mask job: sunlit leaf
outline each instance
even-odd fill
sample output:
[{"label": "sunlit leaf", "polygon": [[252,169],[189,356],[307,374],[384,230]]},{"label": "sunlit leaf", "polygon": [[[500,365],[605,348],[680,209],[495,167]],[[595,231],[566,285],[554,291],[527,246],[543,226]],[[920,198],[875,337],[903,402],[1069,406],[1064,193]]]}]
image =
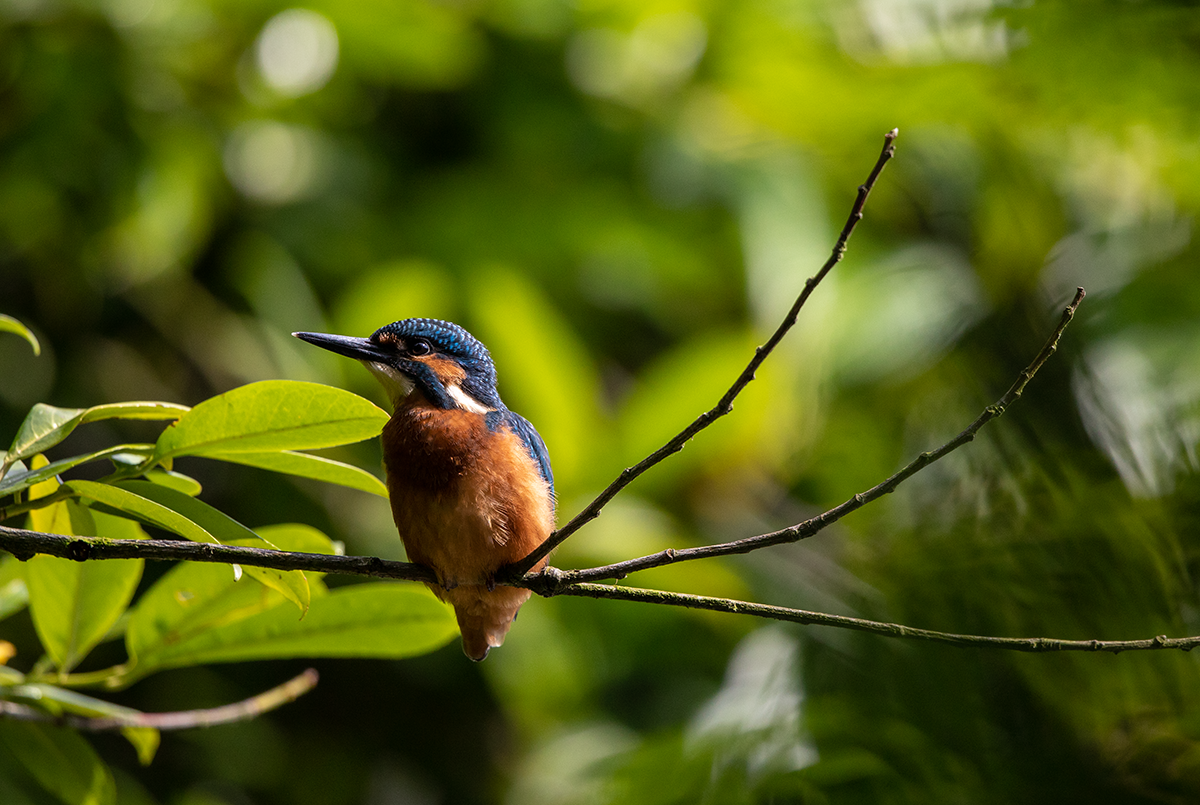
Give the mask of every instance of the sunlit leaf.
[{"label": "sunlit leaf", "polygon": [[[187,640],[196,635],[221,625],[239,620],[280,605],[286,601],[282,595],[260,584],[235,581],[227,566],[219,564],[184,562],[174,567],[141,596],[131,611],[125,635],[126,648],[136,674],[140,666],[140,657],[160,651],[163,646]],[[314,580],[311,590],[314,598],[324,592],[324,585]],[[286,610],[292,619],[296,619],[295,611],[290,605]]]},{"label": "sunlit leaf", "polygon": [[25,722],[5,719],[0,721],[0,743],[45,789],[67,805],[116,805],[116,790],[111,773],[85,739],[70,729],[34,722]]},{"label": "sunlit leaf", "polygon": [[[204,530],[222,544],[261,548],[275,548],[273,545],[245,526],[209,505],[182,492],[147,481],[127,481],[118,483],[117,487],[178,513]],[[243,569],[249,576],[281,593],[295,604],[302,612],[306,612],[310,599],[309,585],[303,571],[283,571],[246,565]]]},{"label": "sunlit leaf", "polygon": [[[215,564],[183,562],[175,566],[142,595],[131,611],[125,636],[127,651],[132,659],[153,651],[158,646],[185,640],[202,631],[252,615],[278,605],[285,600],[282,595],[260,585],[236,582],[225,566]],[[335,547],[326,536],[316,529],[305,525],[285,524],[260,528],[264,537],[284,550],[315,553],[335,553]],[[308,573],[310,592],[313,600],[327,591],[318,574]]]},{"label": "sunlit leaf", "polygon": [[378,435],[390,417],[369,401],[341,389],[308,382],[274,380],[249,384],[200,403],[160,436],[154,453],[157,460],[183,455],[201,455],[315,449],[361,441]]},{"label": "sunlit leaf", "polygon": [[173,403],[153,401],[134,401],[99,405],[86,409],[84,413],[83,422],[88,423],[108,419],[117,419],[151,421],[174,420],[179,418],[190,410],[189,407]]},{"label": "sunlit leaf", "polygon": [[387,487],[374,475],[351,465],[318,456],[290,451],[255,453],[209,453],[206,457],[336,484],[387,497]]},{"label": "sunlit leaf", "polygon": [[[132,597],[141,576],[143,560],[133,559],[80,562],[43,555],[35,555],[26,562],[24,573],[32,619],[39,638],[45,650],[60,670],[70,670],[104,639],[124,611]],[[61,501],[51,506],[54,532],[83,536],[103,536],[109,538],[145,538],[144,532],[133,521],[92,512],[72,501]]]},{"label": "sunlit leaf", "polygon": [[166,668],[221,662],[302,657],[350,657],[399,658],[424,654],[445,644],[458,633],[453,611],[422,587],[407,584],[375,583],[343,587],[314,599],[306,617],[298,621],[290,610],[277,607],[219,626],[212,626],[143,648],[134,671],[139,675]]},{"label": "sunlit leaf", "polygon": [[20,427],[8,451],[6,462],[11,463],[18,458],[26,458],[43,451],[63,440],[81,421],[85,409],[72,409],[60,408],[37,402],[33,407]]},{"label": "sunlit leaf", "polygon": [[96,502],[188,539],[199,542],[220,542],[211,533],[185,516],[152,500],[117,486],[90,481],[74,481],[63,485],[63,489],[88,500]]},{"label": "sunlit leaf", "polygon": [[165,402],[129,402],[95,406],[87,409],[74,409],[60,408],[41,403],[35,404],[19,429],[5,459],[6,464],[47,450],[62,441],[80,424],[108,419],[153,420],[168,420],[177,419],[189,410],[187,407]]},{"label": "sunlit leaf", "polygon": [[24,578],[24,565],[10,554],[6,554],[0,561],[0,621],[25,608],[28,603],[28,590]]},{"label": "sunlit leaf", "polygon": [[319,530],[306,524],[293,523],[262,526],[254,530],[259,536],[281,550],[293,552],[342,555],[341,544],[332,542],[329,537]]},{"label": "sunlit leaf", "polygon": [[23,466],[14,465],[0,482],[0,496],[11,494],[22,490],[36,483],[43,481],[80,465],[120,454],[141,451],[148,455],[153,449],[153,445],[127,444],[62,459],[55,461],[36,470],[26,470]]},{"label": "sunlit leaf", "polygon": [[40,355],[41,351],[40,345],[37,338],[28,328],[15,318],[4,314],[0,314],[0,332],[7,332],[16,334],[23,338],[29,343],[33,350],[35,355]]},{"label": "sunlit leaf", "polygon": [[199,481],[185,474],[160,468],[155,468],[144,474],[146,480],[153,483],[182,493],[190,497],[195,497],[202,492],[203,488]]}]

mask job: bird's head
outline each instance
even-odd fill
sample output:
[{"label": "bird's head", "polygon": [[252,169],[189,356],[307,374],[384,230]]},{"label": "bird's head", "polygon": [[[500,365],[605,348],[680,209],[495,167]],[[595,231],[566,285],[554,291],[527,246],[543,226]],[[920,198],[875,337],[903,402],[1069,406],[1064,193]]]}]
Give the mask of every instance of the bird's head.
[{"label": "bird's head", "polygon": [[338,354],[359,360],[379,379],[394,403],[398,404],[416,389],[432,404],[445,409],[457,408],[482,413],[505,408],[496,391],[496,375],[494,365],[486,347],[463,328],[453,323],[432,319],[417,318],[398,321],[380,328],[367,339],[307,332],[292,333],[295,337]]}]

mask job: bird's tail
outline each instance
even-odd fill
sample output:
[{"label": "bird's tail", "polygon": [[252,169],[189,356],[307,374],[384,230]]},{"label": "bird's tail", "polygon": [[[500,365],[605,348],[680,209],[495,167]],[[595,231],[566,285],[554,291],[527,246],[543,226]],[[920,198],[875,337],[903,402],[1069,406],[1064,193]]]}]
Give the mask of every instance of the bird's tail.
[{"label": "bird's tail", "polygon": [[464,585],[447,590],[439,587],[432,588],[442,599],[453,606],[461,632],[463,650],[467,657],[478,662],[486,657],[489,650],[502,644],[521,605],[531,597],[530,590],[512,587],[499,586],[490,591],[484,585]]}]

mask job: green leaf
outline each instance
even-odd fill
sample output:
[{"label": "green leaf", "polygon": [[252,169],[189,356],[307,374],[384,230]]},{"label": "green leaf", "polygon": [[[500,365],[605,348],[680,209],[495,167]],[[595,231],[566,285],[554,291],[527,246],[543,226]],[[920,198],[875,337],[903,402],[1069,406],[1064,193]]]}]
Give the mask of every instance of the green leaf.
[{"label": "green leaf", "polygon": [[45,789],[67,805],[115,805],[116,791],[111,773],[85,739],[71,730],[42,723],[0,720],[0,743]]},{"label": "green leaf", "polygon": [[[3,692],[3,698],[14,701],[22,701],[43,710],[52,715],[71,714],[89,718],[135,717],[142,715],[140,711],[53,685],[34,683],[13,685]],[[159,731],[151,727],[126,727],[120,731],[134,747],[142,764],[150,764],[158,747],[160,739]]]},{"label": "green leaf", "polygon": [[[131,611],[126,631],[126,647],[136,674],[137,658],[158,651],[160,646],[186,641],[203,631],[247,617],[277,606],[284,600],[282,596],[261,586],[235,582],[228,570],[220,565],[184,562],[175,566],[144,593]],[[325,534],[309,526],[297,524],[282,524],[259,528],[259,534],[284,550],[311,553],[341,553]],[[318,573],[307,573],[313,600],[328,593]]]},{"label": "green leaf", "polygon": [[86,409],[72,409],[60,408],[37,402],[33,407],[20,427],[9,449],[5,462],[10,464],[17,459],[26,458],[43,451],[59,443],[79,424]]},{"label": "green leaf", "polygon": [[[201,528],[222,544],[271,549],[276,547],[245,526],[209,505],[182,492],[147,481],[123,481],[114,486],[176,512]],[[303,571],[282,571],[245,565],[243,569],[247,575],[281,593],[298,607],[302,614],[307,611],[310,600],[310,589]]]},{"label": "green leaf", "polygon": [[[68,671],[80,662],[105,637],[127,607],[141,577],[143,562],[138,559],[79,562],[37,554],[27,561],[24,570],[32,619],[39,638],[48,655],[60,670]],[[48,508],[57,510],[51,514],[56,532],[81,536],[104,536],[110,538],[145,538],[144,532],[132,521],[92,512],[72,501],[61,501]]]},{"label": "green leaf", "polygon": [[200,482],[189,476],[175,471],[161,468],[155,468],[143,474],[146,480],[155,484],[169,488],[194,498],[202,492],[203,488]]},{"label": "green leaf", "polygon": [[141,765],[148,766],[153,760],[161,741],[161,736],[158,729],[151,727],[124,727],[120,730],[122,735],[134,747]]},{"label": "green leaf", "polygon": [[289,610],[277,607],[232,622],[179,635],[178,639],[160,642],[139,654],[136,672],[140,677],[152,670],[212,663],[303,657],[361,657],[395,659],[427,653],[447,643],[459,632],[452,610],[424,588],[413,584],[372,583],[342,587],[314,600],[306,618],[298,622]]},{"label": "green leaf", "polygon": [[[226,566],[216,564],[183,562],[174,567],[141,596],[131,611],[125,634],[126,648],[131,660],[130,667],[137,673],[143,657],[160,651],[163,646],[189,640],[197,634],[278,606],[286,600],[282,595],[262,585],[236,581]],[[318,580],[311,580],[312,598],[324,594],[326,587]],[[294,609],[287,612],[294,619]]]},{"label": "green leaf", "polygon": [[158,401],[134,401],[99,405],[86,409],[83,419],[84,424],[107,419],[119,419],[149,421],[176,420],[191,410],[188,406]]},{"label": "green leaf", "polygon": [[14,333],[24,338],[32,347],[35,356],[40,356],[41,350],[39,341],[36,337],[28,328],[15,318],[4,314],[0,314],[0,332],[7,332]]},{"label": "green leaf", "polygon": [[374,475],[351,465],[318,456],[290,451],[255,453],[208,453],[206,457],[219,460],[246,465],[268,470],[332,483],[387,497],[387,489],[383,482]]},{"label": "green leaf", "polygon": [[158,461],[178,455],[201,455],[315,449],[361,441],[379,435],[389,416],[372,403],[350,392],[320,384],[296,381],[274,380],[249,384],[200,403],[160,436],[154,456]]},{"label": "green leaf", "polygon": [[0,620],[3,620],[25,608],[28,603],[28,590],[24,578],[23,564],[11,555],[5,555],[0,561]]},{"label": "green leaf", "polygon": [[[281,550],[292,552],[343,555],[341,543],[334,543],[326,534],[307,524],[289,523],[263,526],[256,529],[257,534]],[[311,575],[315,571],[308,571]]]},{"label": "green leaf", "polygon": [[87,409],[65,409],[38,403],[33,407],[18,431],[4,461],[5,466],[48,449],[61,442],[80,424],[113,418],[137,420],[169,420],[178,419],[188,411],[187,407],[165,402],[130,402],[95,406]]},{"label": "green leaf", "polygon": [[42,481],[46,480],[82,464],[114,456],[124,452],[141,452],[148,455],[153,451],[153,445],[139,444],[126,444],[58,460],[35,470],[26,470],[23,465],[14,465],[0,482],[0,496],[12,494]]},{"label": "green leaf", "polygon": [[[86,499],[96,502],[193,541],[215,543],[220,541],[205,529],[187,517],[159,503],[115,485],[78,480],[63,484],[62,488]],[[153,485],[157,489],[164,488]]]}]

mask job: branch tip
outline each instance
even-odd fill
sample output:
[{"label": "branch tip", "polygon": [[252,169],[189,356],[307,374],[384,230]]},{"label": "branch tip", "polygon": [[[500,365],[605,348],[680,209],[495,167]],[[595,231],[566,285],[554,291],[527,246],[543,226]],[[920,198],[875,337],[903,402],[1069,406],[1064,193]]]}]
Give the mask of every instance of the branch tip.
[{"label": "branch tip", "polygon": [[505,576],[518,577],[523,575],[581,527],[596,517],[604,506],[638,476],[680,449],[688,441],[714,421],[732,411],[732,402],[753,379],[757,370],[795,323],[798,312],[821,281],[843,257],[848,239],[863,216],[863,209],[869,195],[886,164],[895,154],[894,141],[899,133],[895,127],[885,135],[884,146],[865,183],[859,187],[849,215],[828,259],[819,271],[805,282],[803,289],[770,339],[756,350],[748,365],[716,404],[665,444],[633,467],[626,470],[566,525],[552,533],[541,545],[524,558],[501,571]]}]

